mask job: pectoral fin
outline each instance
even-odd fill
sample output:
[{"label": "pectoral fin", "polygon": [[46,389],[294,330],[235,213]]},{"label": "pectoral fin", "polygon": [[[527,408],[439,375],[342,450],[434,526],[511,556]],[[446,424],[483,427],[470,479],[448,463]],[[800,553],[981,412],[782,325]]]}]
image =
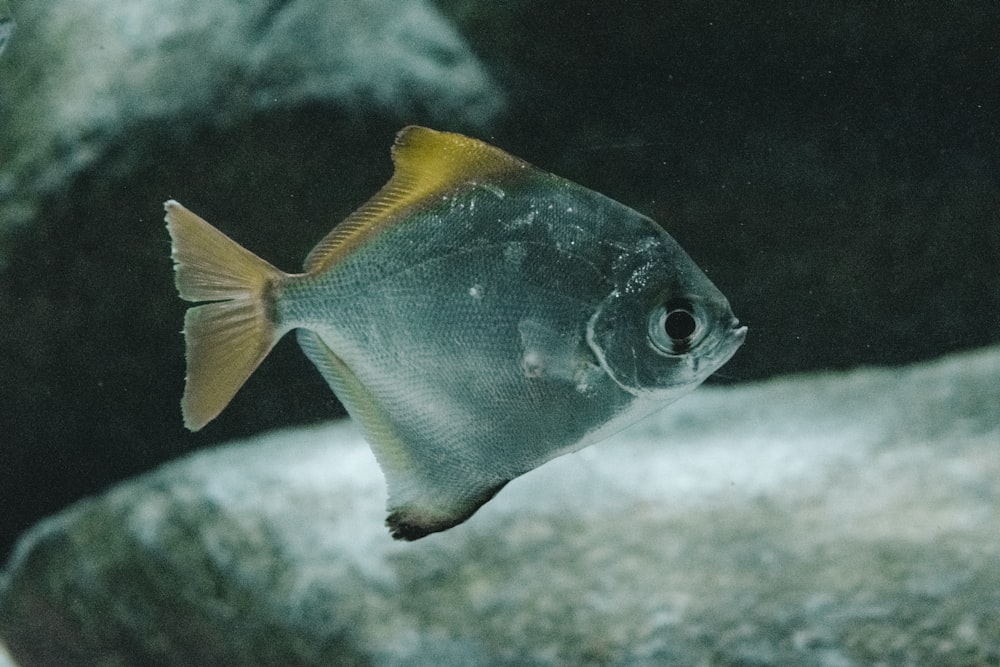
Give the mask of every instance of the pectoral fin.
[{"label": "pectoral fin", "polygon": [[482,479],[479,471],[434,450],[434,442],[421,442],[406,436],[379,400],[364,384],[347,364],[331,350],[315,332],[299,328],[297,335],[301,347],[320,372],[350,414],[360,425],[362,432],[372,449],[385,477],[388,490],[388,516],[386,522],[394,539],[413,541],[435,532],[443,531],[465,521],[498,492],[510,480]]}]

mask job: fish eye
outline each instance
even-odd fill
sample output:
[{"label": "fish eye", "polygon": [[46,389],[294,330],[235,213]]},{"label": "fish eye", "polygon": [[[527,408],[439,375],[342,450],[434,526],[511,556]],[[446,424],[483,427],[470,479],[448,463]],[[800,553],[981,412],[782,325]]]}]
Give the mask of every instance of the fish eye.
[{"label": "fish eye", "polygon": [[652,310],[649,322],[649,340],[659,352],[669,355],[680,355],[689,351],[701,338],[705,329],[698,308],[689,299],[672,299]]},{"label": "fish eye", "polygon": [[676,309],[666,313],[664,320],[664,330],[671,339],[676,340],[684,340],[689,338],[695,331],[697,327],[697,323],[692,313],[685,309]]}]

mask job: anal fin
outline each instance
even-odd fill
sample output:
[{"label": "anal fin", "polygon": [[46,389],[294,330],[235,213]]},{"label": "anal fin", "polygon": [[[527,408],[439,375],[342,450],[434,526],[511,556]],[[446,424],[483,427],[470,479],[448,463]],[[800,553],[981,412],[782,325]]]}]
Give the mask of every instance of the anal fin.
[{"label": "anal fin", "polygon": [[306,356],[311,360],[350,414],[359,424],[365,438],[369,442],[384,473],[388,479],[390,470],[404,469],[408,464],[405,445],[390,420],[371,393],[357,377],[355,373],[331,350],[315,332],[305,329],[298,329],[296,333],[298,341]]},{"label": "anal fin", "polygon": [[410,541],[451,528],[465,521],[496,494],[510,480],[481,479],[476,470],[469,470],[452,460],[453,467],[419,448],[433,448],[434,442],[410,442],[400,434],[400,430],[378,400],[343,360],[331,350],[315,332],[299,328],[297,335],[300,345],[360,427],[371,447],[386,479],[389,497],[389,512],[386,522],[393,538]]},{"label": "anal fin", "polygon": [[453,513],[446,516],[438,515],[430,515],[415,507],[403,506],[392,509],[386,520],[386,524],[389,528],[393,538],[402,540],[411,541],[419,539],[433,533],[443,531],[462,523],[472,516],[479,508],[495,496],[509,482],[509,479],[483,491],[479,494],[468,498],[461,513]]}]

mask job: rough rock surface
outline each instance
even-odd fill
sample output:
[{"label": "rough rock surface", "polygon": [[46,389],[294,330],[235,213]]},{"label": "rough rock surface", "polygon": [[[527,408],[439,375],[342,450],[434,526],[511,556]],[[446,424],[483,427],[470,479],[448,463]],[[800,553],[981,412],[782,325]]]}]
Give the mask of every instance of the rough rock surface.
[{"label": "rough rock surface", "polygon": [[798,376],[734,388],[705,388],[610,441],[552,462],[509,485],[465,525],[412,544],[392,542],[382,525],[384,489],[375,461],[350,422],[277,432],[191,456],[82,502],[36,526],[19,544],[0,590],[0,635],[20,664],[428,664],[450,664],[987,665],[1000,663],[1000,533],[996,509],[1000,501],[1000,349],[992,348],[910,367]]},{"label": "rough rock surface", "polygon": [[309,104],[328,104],[353,117],[382,115],[401,120],[428,109],[430,118],[477,126],[496,115],[502,103],[500,94],[456,30],[424,0],[262,0],[209,2],[178,0],[151,3],[140,0],[31,0],[17,3],[18,39],[0,66],[0,112],[4,121],[0,134],[6,159],[0,160],[0,233],[37,218],[40,199],[66,187],[90,165],[107,159],[107,153],[131,142],[137,126],[159,123],[178,126],[197,118],[200,125],[233,126],[262,113],[296,109]]}]

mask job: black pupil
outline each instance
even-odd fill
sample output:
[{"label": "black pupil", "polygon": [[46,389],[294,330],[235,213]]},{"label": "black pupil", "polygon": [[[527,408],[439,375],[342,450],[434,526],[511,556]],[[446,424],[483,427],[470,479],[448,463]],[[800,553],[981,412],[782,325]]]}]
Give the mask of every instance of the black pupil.
[{"label": "black pupil", "polygon": [[690,337],[695,331],[697,326],[694,316],[690,311],[683,309],[676,309],[669,312],[666,316],[664,323],[664,330],[671,339],[676,340],[684,340]]}]

